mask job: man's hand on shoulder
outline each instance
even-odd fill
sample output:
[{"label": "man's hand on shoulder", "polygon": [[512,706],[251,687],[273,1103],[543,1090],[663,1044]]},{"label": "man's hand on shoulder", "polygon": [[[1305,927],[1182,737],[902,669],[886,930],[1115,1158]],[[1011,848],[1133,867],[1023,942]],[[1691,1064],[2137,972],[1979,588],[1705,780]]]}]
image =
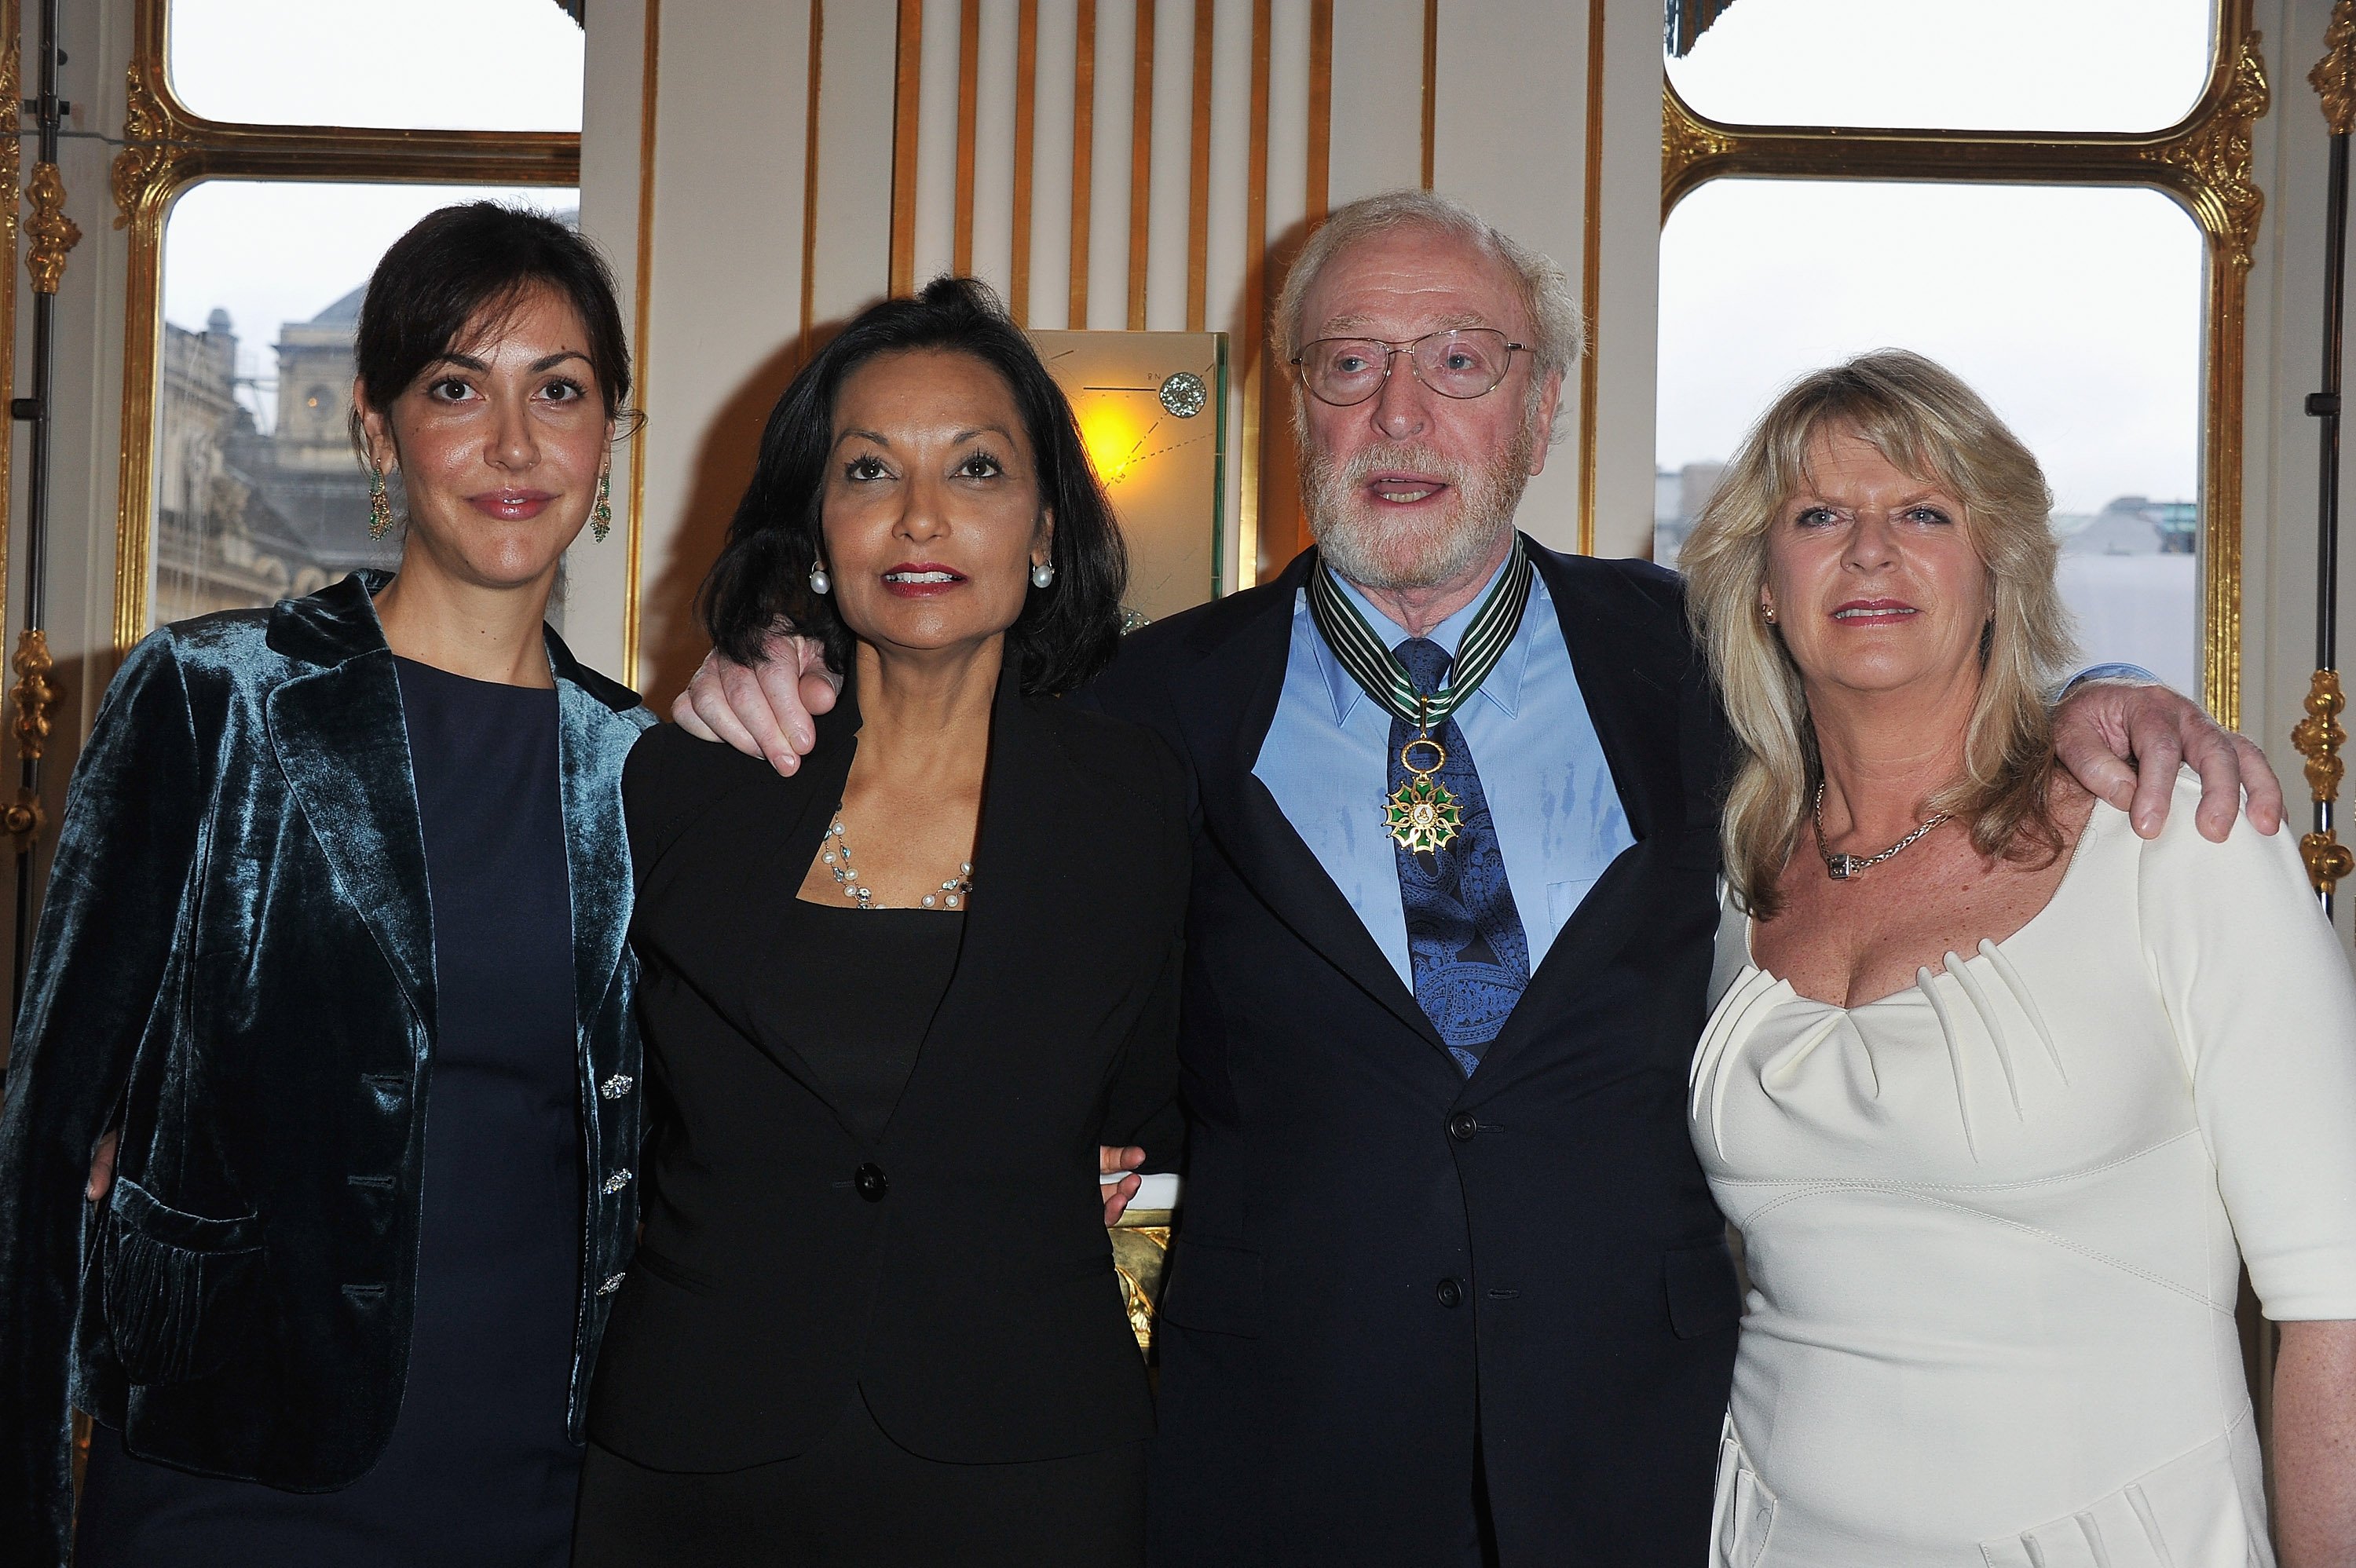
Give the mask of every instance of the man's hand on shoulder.
[{"label": "man's hand on shoulder", "polygon": [[787,630],[768,638],[763,661],[753,667],[741,666],[716,651],[708,655],[672,708],[671,718],[683,731],[703,741],[723,742],[744,754],[764,756],[779,774],[792,774],[816,741],[813,717],[834,708],[842,678],[827,665],[821,644]]},{"label": "man's hand on shoulder", "polygon": [[2222,843],[2243,810],[2258,831],[2271,835],[2281,826],[2284,811],[2281,785],[2260,749],[2247,738],[2219,727],[2197,704],[2165,686],[2145,681],[2103,679],[2079,682],[2064,696],[2054,715],[2053,741],[2059,761],[2091,794],[2128,813],[2135,830],[2147,839],[2158,836],[2166,819],[2179,765],[2190,762],[2201,777],[2202,794],[2195,822],[2203,837]]}]

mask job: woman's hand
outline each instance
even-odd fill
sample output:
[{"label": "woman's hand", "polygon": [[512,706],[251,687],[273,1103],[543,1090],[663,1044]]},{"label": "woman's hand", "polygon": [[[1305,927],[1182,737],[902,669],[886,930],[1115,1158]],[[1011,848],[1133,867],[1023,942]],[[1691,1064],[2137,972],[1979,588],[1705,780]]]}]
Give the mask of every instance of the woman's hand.
[{"label": "woman's hand", "polygon": [[2260,749],[2246,738],[2218,727],[2198,705],[2167,687],[2143,682],[2097,680],[2080,683],[2063,698],[2054,715],[2053,743],[2060,762],[2089,793],[2127,813],[2137,835],[2156,837],[2164,824],[2180,763],[2191,763],[2202,781],[2202,796],[2195,822],[2203,837],[2217,843],[2227,838],[2247,790],[2246,815],[2259,832],[2272,834],[2283,822],[2282,788]]},{"label": "woman's hand", "polygon": [[109,1131],[102,1136],[95,1147],[85,1189],[85,1200],[95,1202],[102,1200],[111,1188],[120,1136],[118,1129]]},{"label": "woman's hand", "polygon": [[2346,1568],[2356,1563],[2356,1320],[2283,1322],[2274,1380],[2273,1448],[2277,1508],[2276,1522],[2281,1568]]},{"label": "woman's hand", "polygon": [[1105,1209],[1105,1223],[1108,1229],[1118,1224],[1129,1202],[1141,1187],[1141,1179],[1133,1173],[1143,1163],[1146,1150],[1137,1146],[1119,1147],[1100,1146],[1100,1175],[1109,1176],[1119,1172],[1128,1173],[1119,1181],[1104,1184],[1101,1189]]},{"label": "woman's hand", "polygon": [[791,774],[816,742],[812,716],[830,710],[838,698],[842,677],[826,664],[822,645],[815,640],[783,630],[769,637],[762,663],[747,668],[716,652],[708,655],[672,708],[672,720],[698,739],[723,742],[746,754],[763,755],[780,774]]}]

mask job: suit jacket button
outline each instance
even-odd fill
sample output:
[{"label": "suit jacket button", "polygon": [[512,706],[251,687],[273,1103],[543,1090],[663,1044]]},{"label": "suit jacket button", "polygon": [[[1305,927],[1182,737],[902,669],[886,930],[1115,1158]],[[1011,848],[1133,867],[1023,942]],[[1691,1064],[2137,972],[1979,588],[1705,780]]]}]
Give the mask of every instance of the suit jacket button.
[{"label": "suit jacket button", "polygon": [[1447,1128],[1451,1136],[1459,1142],[1469,1142],[1477,1135],[1479,1125],[1475,1115],[1470,1112],[1461,1111],[1448,1118]]},{"label": "suit jacket button", "polygon": [[1435,1296],[1440,1305],[1446,1308],[1453,1308],[1460,1305],[1462,1298],[1462,1289],[1458,1280],[1451,1277],[1440,1280],[1435,1288]]},{"label": "suit jacket button", "polygon": [[862,1198],[870,1202],[880,1202],[889,1191],[889,1182],[885,1172],[873,1162],[861,1165],[854,1174],[855,1186]]}]

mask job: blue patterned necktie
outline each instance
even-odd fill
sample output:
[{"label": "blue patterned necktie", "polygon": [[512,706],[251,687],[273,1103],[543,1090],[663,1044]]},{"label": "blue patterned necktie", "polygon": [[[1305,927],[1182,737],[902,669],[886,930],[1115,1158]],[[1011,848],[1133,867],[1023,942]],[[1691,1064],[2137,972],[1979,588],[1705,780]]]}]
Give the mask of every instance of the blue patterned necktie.
[{"label": "blue patterned necktie", "polygon": [[[1529,982],[1527,941],[1511,891],[1488,805],[1470,751],[1452,716],[1430,732],[1448,757],[1434,777],[1456,796],[1462,809],[1462,828],[1439,850],[1412,851],[1393,840],[1404,907],[1416,997],[1451,1055],[1469,1078]],[[1420,694],[1435,692],[1451,659],[1445,650],[1428,639],[1414,637],[1393,650]],[[1390,727],[1389,788],[1395,792],[1410,777],[1400,753],[1419,731],[1394,716]]]}]

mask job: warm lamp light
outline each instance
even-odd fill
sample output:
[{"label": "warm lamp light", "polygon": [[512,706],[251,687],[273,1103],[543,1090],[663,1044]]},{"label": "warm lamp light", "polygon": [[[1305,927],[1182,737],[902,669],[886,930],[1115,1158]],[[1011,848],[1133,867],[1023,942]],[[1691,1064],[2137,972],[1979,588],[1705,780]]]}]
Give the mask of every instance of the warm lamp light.
[{"label": "warm lamp light", "polygon": [[1226,343],[1223,334],[1042,331],[1029,336],[1071,404],[1083,448],[1119,518],[1130,560],[1127,607],[1148,618],[1160,618],[1206,601],[1219,592],[1225,571],[1222,502],[1225,487]]},{"label": "warm lamp light", "polygon": [[1079,417],[1083,442],[1100,483],[1109,489],[1119,485],[1144,453],[1148,431],[1139,423],[1131,411],[1106,399],[1094,401]]}]

